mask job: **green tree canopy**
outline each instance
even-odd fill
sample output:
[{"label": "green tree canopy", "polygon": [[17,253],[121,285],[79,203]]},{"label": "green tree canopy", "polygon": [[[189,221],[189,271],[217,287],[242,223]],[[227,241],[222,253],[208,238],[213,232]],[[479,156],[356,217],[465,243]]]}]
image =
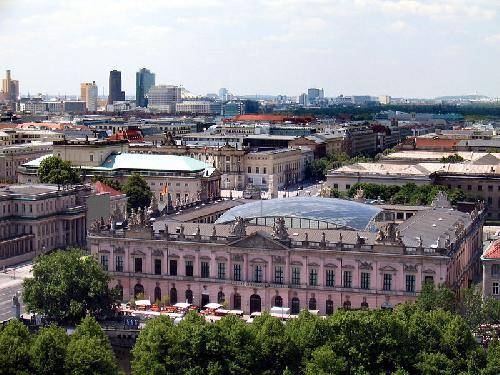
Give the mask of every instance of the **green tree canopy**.
[{"label": "green tree canopy", "polygon": [[456,154],[454,154],[444,157],[441,158],[441,162],[444,163],[459,163],[464,161],[464,158],[458,154],[454,153]]},{"label": "green tree canopy", "polygon": [[80,176],[77,172],[72,166],[70,162],[62,160],[60,157],[55,156],[51,156],[44,159],[40,164],[38,170],[38,174],[40,182],[45,183],[64,185],[67,184],[76,184],[81,182]]},{"label": "green tree canopy", "polygon": [[127,206],[129,210],[132,209],[143,208],[149,206],[153,195],[150,188],[147,183],[145,179],[140,175],[134,172],[127,180],[123,187],[122,191],[127,195],[128,199]]},{"label": "green tree canopy", "polygon": [[116,293],[108,288],[110,277],[93,257],[87,256],[79,248],[65,251],[60,250],[48,255],[42,255],[36,258],[33,267],[33,277],[23,280],[23,299],[29,311],[42,314],[52,322],[76,324],[88,313],[94,316],[101,317],[111,313],[116,299]]},{"label": "green tree canopy", "polygon": [[31,366],[36,374],[45,375],[62,375],[66,374],[65,365],[67,350],[67,346],[69,342],[69,338],[65,330],[62,328],[54,326],[41,328],[31,344],[30,353],[30,358]]},{"label": "green tree canopy", "polygon": [[77,375],[92,374],[96,374],[113,375],[118,373],[118,369],[115,357],[108,339],[93,317],[86,317],[76,329],[70,340],[67,350],[66,363],[65,365],[68,373]]},{"label": "green tree canopy", "polygon": [[4,328],[0,328],[0,375],[7,374],[29,374],[29,351],[31,340],[28,329],[18,320],[13,320],[7,324]]}]

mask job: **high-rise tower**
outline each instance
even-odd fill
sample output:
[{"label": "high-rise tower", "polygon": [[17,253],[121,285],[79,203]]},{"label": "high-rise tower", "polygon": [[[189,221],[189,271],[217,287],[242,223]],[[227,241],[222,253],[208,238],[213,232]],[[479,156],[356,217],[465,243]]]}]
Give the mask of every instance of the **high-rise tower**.
[{"label": "high-rise tower", "polygon": [[5,99],[12,102],[17,101],[17,100],[19,96],[19,82],[16,80],[12,80],[10,70],[6,70],[6,77],[7,78],[3,79],[2,86],[3,95]]},{"label": "high-rise tower", "polygon": [[136,74],[136,106],[139,107],[143,107],[143,108],[147,107],[147,100],[146,96],[149,91],[151,87],[155,85],[155,74],[145,68],[141,68]]},{"label": "high-rise tower", "polygon": [[91,83],[81,83],[81,100],[85,102],[86,104],[86,108],[88,111],[95,112],[97,109],[98,92],[98,88],[94,81]]},{"label": "high-rise tower", "polygon": [[116,70],[111,70],[109,78],[109,87],[108,104],[112,104],[116,101],[121,101],[125,100],[125,93],[121,87],[121,72]]}]

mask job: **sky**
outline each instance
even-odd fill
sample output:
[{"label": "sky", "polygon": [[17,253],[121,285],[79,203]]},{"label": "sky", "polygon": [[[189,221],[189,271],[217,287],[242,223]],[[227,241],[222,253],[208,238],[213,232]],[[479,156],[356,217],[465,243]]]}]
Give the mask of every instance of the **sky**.
[{"label": "sky", "polygon": [[144,66],[156,73],[156,84],[179,84],[195,94],[213,93],[226,86],[234,94],[298,95],[311,87],[323,87],[326,96],[349,95],[390,95],[394,97],[428,97],[477,93],[500,98],[500,0],[187,0],[0,0],[0,72],[11,68],[13,78],[20,80],[20,93],[78,94],[80,82],[96,81],[100,93],[107,93],[109,70],[121,69],[123,87],[128,95],[135,95],[135,71]]}]

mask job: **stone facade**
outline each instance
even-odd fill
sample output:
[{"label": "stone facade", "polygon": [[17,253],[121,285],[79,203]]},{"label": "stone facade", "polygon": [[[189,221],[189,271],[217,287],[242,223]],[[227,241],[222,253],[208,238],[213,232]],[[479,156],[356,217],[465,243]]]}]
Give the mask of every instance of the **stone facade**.
[{"label": "stone facade", "polygon": [[435,246],[428,246],[428,240],[411,242],[396,224],[390,223],[381,228],[378,234],[368,231],[285,228],[283,219],[277,219],[273,227],[250,226],[240,217],[231,224],[214,224],[180,223],[172,221],[157,221],[151,229],[144,213],[134,217],[132,227],[123,231],[112,230],[113,226],[93,226],[89,239],[91,252],[113,276],[112,286],[121,285],[124,300],[129,300],[139,293],[143,293],[153,301],[168,295],[171,304],[186,300],[199,306],[211,302],[224,302],[232,309],[240,309],[247,313],[269,309],[273,306],[289,306],[294,314],[304,308],[319,310],[319,314],[329,314],[339,307],[357,308],[366,307],[373,308],[390,307],[417,297],[424,282],[445,283],[457,290],[465,286],[470,278],[479,276],[465,271],[472,270],[477,273],[481,249],[476,240],[481,232],[483,217],[475,214],[458,235]]},{"label": "stone facade", "polygon": [[81,246],[85,244],[86,225],[85,220],[86,212],[85,197],[90,194],[90,188],[79,186],[66,189],[61,189],[53,185],[11,185],[0,190],[0,267],[7,266],[31,259],[38,254],[58,248],[63,248],[71,246]]}]

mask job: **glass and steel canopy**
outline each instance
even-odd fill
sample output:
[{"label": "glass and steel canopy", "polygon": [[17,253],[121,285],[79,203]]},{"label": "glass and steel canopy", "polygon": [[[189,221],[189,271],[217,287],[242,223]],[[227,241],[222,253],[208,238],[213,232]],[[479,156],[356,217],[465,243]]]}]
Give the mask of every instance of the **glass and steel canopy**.
[{"label": "glass and steel canopy", "polygon": [[236,217],[240,217],[253,224],[259,225],[272,226],[276,217],[284,217],[286,226],[292,228],[330,229],[341,228],[360,230],[371,230],[370,225],[377,214],[381,212],[380,208],[370,205],[342,199],[314,197],[292,197],[286,198],[256,201],[232,208],[223,214],[215,223],[221,224],[233,222]]}]

